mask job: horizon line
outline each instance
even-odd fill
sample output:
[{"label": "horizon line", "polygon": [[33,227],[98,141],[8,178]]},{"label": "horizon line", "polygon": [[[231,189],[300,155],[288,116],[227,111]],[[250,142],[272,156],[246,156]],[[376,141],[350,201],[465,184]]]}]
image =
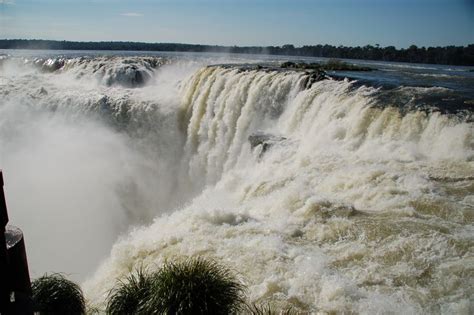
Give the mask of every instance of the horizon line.
[{"label": "horizon line", "polygon": [[367,44],[363,46],[359,45],[355,46],[347,45],[324,44],[320,43],[316,44],[306,44],[299,46],[289,43],[278,45],[235,45],[213,44],[194,43],[174,42],[149,42],[143,41],[121,40],[100,40],[96,41],[78,40],[41,39],[9,38],[0,38],[0,41],[37,41],[62,42],[85,43],[125,43],[148,44],[163,44],[184,45],[205,46],[218,47],[231,48],[235,47],[242,48],[259,48],[292,46],[294,48],[299,48],[315,46],[326,46],[352,48],[358,47],[363,48],[369,46],[376,48],[385,48],[394,47],[398,50],[406,50],[413,46],[420,48],[434,48],[457,47],[468,47],[474,44],[474,42],[462,45],[458,45],[430,46],[419,46],[415,44],[412,44],[406,47],[398,47],[394,45],[383,46],[376,43],[374,44]]}]

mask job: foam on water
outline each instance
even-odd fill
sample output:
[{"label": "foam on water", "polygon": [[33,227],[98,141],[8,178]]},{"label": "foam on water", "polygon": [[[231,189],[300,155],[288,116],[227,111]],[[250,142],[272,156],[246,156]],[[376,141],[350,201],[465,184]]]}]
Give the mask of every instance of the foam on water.
[{"label": "foam on water", "polygon": [[[195,71],[182,71],[167,92],[154,83],[139,90],[102,86],[83,88],[90,92],[86,97],[67,102],[75,90],[55,82],[44,89],[54,91],[28,102],[35,106],[73,113],[98,113],[101,121],[105,118],[108,130],[119,131],[121,141],[131,146],[130,154],[138,154],[140,159],[129,159],[132,166],[144,159],[147,171],[129,175],[138,186],[128,191],[127,200],[139,198],[145,203],[133,210],[136,203],[130,203],[127,210],[147,212],[146,218],[156,216],[152,224],[137,227],[113,246],[110,256],[83,286],[89,299],[100,306],[117,278],[124,276],[133,268],[142,265],[154,270],[167,259],[199,255],[213,258],[234,269],[247,287],[251,301],[268,301],[281,306],[292,306],[305,312],[416,313],[468,313],[472,311],[474,259],[473,246],[474,145],[473,124],[459,117],[426,111],[404,110],[379,101],[377,89],[357,85],[350,81],[323,80],[305,89],[306,74],[302,72],[240,69],[236,67],[203,67]],[[261,145],[251,148],[247,138],[256,133],[275,135],[276,140],[266,149]],[[13,87],[23,80],[34,92],[30,78],[22,78],[1,85],[11,98],[30,99]],[[153,169],[159,185],[148,174]],[[140,185],[142,176],[151,188]],[[169,199],[158,212],[161,200]]]},{"label": "foam on water", "polygon": [[[430,180],[430,176],[461,177],[472,173],[473,147],[472,125],[435,113],[410,112],[403,116],[396,108],[373,108],[371,95],[376,91],[366,87],[352,89],[351,82],[323,81],[304,91],[300,88],[303,75],[298,73],[265,72],[215,68],[204,68],[188,81],[181,110],[187,136],[184,159],[189,179],[207,188],[187,206],[169,216],[159,218],[149,227],[138,230],[114,247],[111,258],[87,285],[93,296],[101,296],[111,277],[125,274],[133,266],[158,264],[165,259],[183,255],[204,255],[217,258],[239,271],[248,285],[252,300],[281,301],[309,311],[360,311],[377,312],[392,309],[406,313],[416,313],[423,309],[439,310],[439,301],[460,293],[467,298],[470,285],[460,274],[446,272],[439,266],[458,257],[470,254],[472,238],[458,240],[458,228],[471,221],[472,208],[455,202],[449,194],[442,193],[443,186]],[[287,139],[259,158],[258,152],[252,152],[246,138],[255,131],[263,131],[283,136]],[[449,203],[449,219],[431,212],[430,204]],[[465,268],[462,272],[473,272],[467,256]],[[457,282],[452,288],[444,287],[445,280]],[[458,249],[447,244],[459,242]]]}]

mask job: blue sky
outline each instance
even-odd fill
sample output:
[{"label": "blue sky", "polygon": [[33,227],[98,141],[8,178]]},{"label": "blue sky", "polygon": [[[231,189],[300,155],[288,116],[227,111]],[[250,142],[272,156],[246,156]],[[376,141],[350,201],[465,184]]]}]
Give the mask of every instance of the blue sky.
[{"label": "blue sky", "polygon": [[0,0],[0,38],[34,38],[64,40],[94,41],[107,40],[193,43],[231,45],[273,45],[292,44],[296,46],[322,44],[354,46],[367,44],[387,46],[406,47],[412,44],[423,46],[463,45],[474,43],[474,0],[191,0],[84,0],[80,1],[66,0]]}]

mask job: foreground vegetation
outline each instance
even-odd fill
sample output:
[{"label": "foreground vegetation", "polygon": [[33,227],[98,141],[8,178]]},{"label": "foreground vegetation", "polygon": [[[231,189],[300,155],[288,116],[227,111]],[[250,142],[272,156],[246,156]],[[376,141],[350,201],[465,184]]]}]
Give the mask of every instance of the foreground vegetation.
[{"label": "foreground vegetation", "polygon": [[86,310],[85,301],[83,294],[79,286],[73,282],[67,279],[62,274],[53,274],[51,275],[45,275],[37,279],[32,282],[32,297],[36,310],[40,312],[43,315],[52,314],[59,314],[80,315],[85,314]]},{"label": "foreground vegetation", "polygon": [[[200,258],[193,258],[174,262],[168,262],[155,272],[147,272],[142,268],[133,271],[124,279],[117,280],[115,287],[109,292],[105,313],[110,314],[124,315],[131,314],[236,314],[245,310],[245,286],[236,279],[230,270],[213,261]],[[68,280],[62,274],[54,274],[41,277],[32,282],[33,300],[35,309],[43,314],[69,314],[76,315],[86,314],[86,304],[81,290],[78,285]],[[96,309],[88,309],[89,313],[100,311]]]},{"label": "foreground vegetation", "polygon": [[179,44],[175,43],[151,43],[129,42],[82,42],[42,40],[6,39],[0,41],[0,49],[44,49],[67,50],[119,50],[142,51],[165,51],[198,52],[236,53],[251,54],[261,54],[318,57],[391,61],[401,62],[457,65],[474,66],[474,43],[467,46],[425,47],[418,47],[413,45],[405,49],[398,49],[393,46],[382,47],[376,44],[375,46],[370,45],[353,47],[325,45],[308,45],[297,47],[290,45],[260,47],[256,46],[248,47],[205,45]]},{"label": "foreground vegetation", "polygon": [[119,280],[116,285],[109,293],[106,310],[108,314],[121,314],[126,315],[137,314],[140,310],[144,309],[144,305],[151,294],[152,282],[152,276],[148,274],[141,268],[132,273],[123,280]]},{"label": "foreground vegetation", "polygon": [[201,258],[197,258],[176,262],[169,262],[156,272],[147,273],[142,269],[135,271],[124,280],[119,280],[115,288],[110,292],[106,312],[110,314],[220,314],[235,314],[243,310],[244,300],[244,287],[232,274],[229,270],[213,261],[205,260]]},{"label": "foreground vegetation", "polygon": [[34,308],[42,314],[68,314],[75,315],[103,313],[114,315],[128,315],[137,314],[141,315],[158,314],[166,315],[179,314],[183,315],[200,314],[235,314],[268,315],[278,314],[287,315],[299,314],[297,310],[291,309],[277,310],[269,304],[257,304],[245,302],[245,287],[234,275],[230,270],[214,261],[201,258],[191,258],[166,263],[157,271],[149,272],[142,268],[136,269],[123,279],[118,279],[113,289],[108,294],[105,311],[95,308],[86,308],[86,303],[81,290],[78,285],[68,280],[61,274],[46,275],[35,280],[32,285]]}]

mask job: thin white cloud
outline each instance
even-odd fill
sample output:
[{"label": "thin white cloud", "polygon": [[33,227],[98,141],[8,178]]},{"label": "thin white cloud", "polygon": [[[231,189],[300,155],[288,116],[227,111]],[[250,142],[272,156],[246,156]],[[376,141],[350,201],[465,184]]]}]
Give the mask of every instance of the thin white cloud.
[{"label": "thin white cloud", "polygon": [[0,0],[0,6],[1,4],[8,5],[13,5],[16,3],[12,0]]},{"label": "thin white cloud", "polygon": [[143,15],[144,14],[133,12],[125,12],[127,13],[123,13],[119,14],[122,16],[133,17],[142,17]]}]

